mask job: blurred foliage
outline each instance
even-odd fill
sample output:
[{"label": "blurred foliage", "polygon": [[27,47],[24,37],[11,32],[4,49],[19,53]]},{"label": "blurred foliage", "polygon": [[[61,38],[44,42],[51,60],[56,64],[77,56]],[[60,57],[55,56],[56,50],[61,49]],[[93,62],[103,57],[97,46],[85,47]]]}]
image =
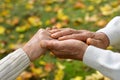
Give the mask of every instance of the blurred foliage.
[{"label": "blurred foliage", "polygon": [[[112,18],[119,15],[120,11],[120,0],[0,0],[0,52],[0,56],[1,58],[8,54],[10,52],[24,45],[39,28],[45,28],[49,27],[56,26],[59,28],[63,28],[68,27],[76,29],[85,29],[93,31],[95,31],[99,29],[104,27]],[[92,69],[88,67],[82,63],[78,61],[67,60],[55,59],[57,58],[50,54],[46,54],[45,56],[37,60],[33,63],[31,63],[30,67],[20,75],[17,79],[18,80],[108,80],[103,76],[99,73]]]}]

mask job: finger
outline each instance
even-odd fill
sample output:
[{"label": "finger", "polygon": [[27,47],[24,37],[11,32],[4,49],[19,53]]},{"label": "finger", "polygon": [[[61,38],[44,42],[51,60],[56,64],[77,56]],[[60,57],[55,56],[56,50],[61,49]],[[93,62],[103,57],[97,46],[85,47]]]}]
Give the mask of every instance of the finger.
[{"label": "finger", "polygon": [[73,30],[68,29],[70,30],[65,29],[67,30],[62,30],[55,33],[51,35],[51,37],[56,38],[57,38],[68,35],[75,33],[75,31]]},{"label": "finger", "polygon": [[73,39],[84,41],[86,41],[87,38],[86,35],[82,34],[71,34],[73,35],[69,35],[58,38],[58,40],[62,40]]},{"label": "finger", "polygon": [[53,29],[49,31],[49,32],[53,34],[54,33],[61,31],[61,29]]},{"label": "finger", "polygon": [[101,46],[99,45],[100,41],[92,38],[88,38],[86,42],[88,45],[93,45],[99,47],[97,46]]},{"label": "finger", "polygon": [[44,48],[50,49],[54,50],[59,49],[59,41],[55,40],[42,40],[40,43],[41,47]]},{"label": "finger", "polygon": [[52,29],[49,27],[47,27],[46,30],[48,30],[48,31]]}]

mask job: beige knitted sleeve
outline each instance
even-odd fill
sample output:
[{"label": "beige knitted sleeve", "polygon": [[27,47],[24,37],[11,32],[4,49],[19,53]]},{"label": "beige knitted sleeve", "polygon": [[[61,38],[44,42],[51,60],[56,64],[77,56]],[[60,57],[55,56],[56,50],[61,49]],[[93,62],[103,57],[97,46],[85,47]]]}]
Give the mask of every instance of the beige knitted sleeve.
[{"label": "beige knitted sleeve", "polygon": [[29,66],[30,62],[30,61],[26,53],[20,48],[21,49],[18,49],[15,51],[11,53],[2,59],[0,61],[0,80],[15,80],[18,75],[26,68]]}]

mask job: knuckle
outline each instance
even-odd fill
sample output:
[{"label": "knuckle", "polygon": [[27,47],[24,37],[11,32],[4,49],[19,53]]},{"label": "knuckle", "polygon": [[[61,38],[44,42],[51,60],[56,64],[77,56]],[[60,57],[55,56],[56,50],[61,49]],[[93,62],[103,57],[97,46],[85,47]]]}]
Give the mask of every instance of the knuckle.
[{"label": "knuckle", "polygon": [[39,29],[38,32],[39,33],[41,34],[45,34],[47,31],[43,29]]},{"label": "knuckle", "polygon": [[72,31],[74,29],[68,28],[64,29],[67,31]]}]

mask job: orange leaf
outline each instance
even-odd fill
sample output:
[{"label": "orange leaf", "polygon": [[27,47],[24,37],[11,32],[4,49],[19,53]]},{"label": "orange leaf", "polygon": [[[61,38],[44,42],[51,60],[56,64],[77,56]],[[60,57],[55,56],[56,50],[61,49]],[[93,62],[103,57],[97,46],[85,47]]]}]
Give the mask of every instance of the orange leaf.
[{"label": "orange leaf", "polygon": [[82,9],[80,8],[85,8],[85,4],[84,4],[81,2],[76,2],[74,6],[75,9],[80,9],[78,8]]}]

